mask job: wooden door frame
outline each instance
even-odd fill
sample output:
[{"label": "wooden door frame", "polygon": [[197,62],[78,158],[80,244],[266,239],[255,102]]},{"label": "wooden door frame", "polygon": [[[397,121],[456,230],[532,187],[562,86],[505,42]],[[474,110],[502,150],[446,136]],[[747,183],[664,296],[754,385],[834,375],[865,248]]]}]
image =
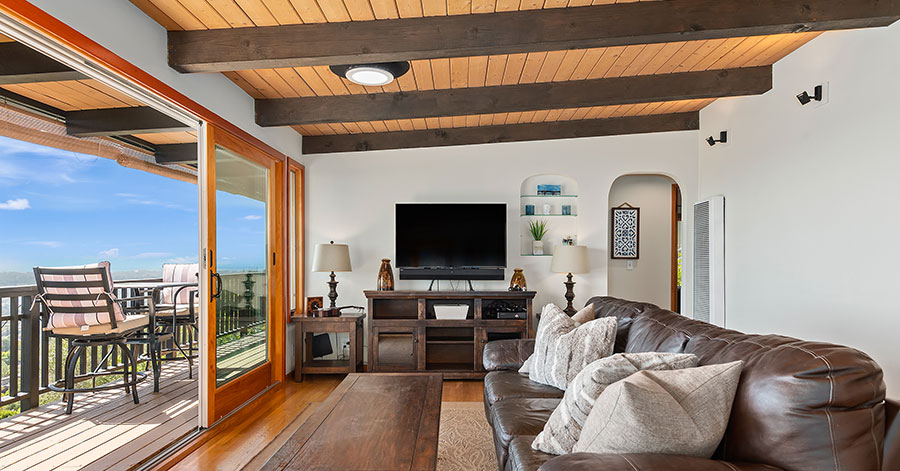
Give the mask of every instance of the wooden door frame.
[{"label": "wooden door frame", "polygon": [[[290,286],[291,280],[291,266],[289,262],[283,264],[284,276],[286,291],[286,299],[284,311],[285,335],[287,337],[287,327],[291,322],[292,315],[303,315],[305,310],[305,262],[306,258],[305,249],[305,230],[306,224],[305,217],[306,213],[305,202],[305,167],[295,160],[288,158],[288,169],[285,173],[284,190],[285,204],[285,227],[289,227],[290,223],[291,212],[296,211],[293,230],[296,235],[294,261],[297,273],[294,282],[294,286]],[[285,232],[285,255],[290,257],[291,249],[290,230]],[[292,202],[290,193],[290,182],[292,174],[296,174],[295,194]],[[293,287],[296,297],[295,313],[291,311],[291,291]],[[285,338],[285,350],[291,339]],[[294,344],[294,349],[303,347]],[[285,375],[292,372],[285,371]],[[300,366],[295,364],[294,369]],[[285,358],[285,370],[287,363]]]},{"label": "wooden door frame", "polygon": [[[267,208],[268,232],[267,244],[273,265],[269,267],[269,274],[267,300],[268,361],[220,387],[216,386],[216,342],[214,317],[217,303],[206,294],[206,359],[205,382],[202,386],[206,391],[205,425],[209,426],[274,384],[284,380],[285,342],[285,302],[287,287],[284,276],[287,272],[285,268],[286,231],[285,190],[286,175],[284,162],[225,130],[212,125],[207,125],[205,135],[206,164],[204,168],[205,184],[200,191],[213,190],[206,194],[205,202],[207,213],[205,249],[209,258],[205,264],[204,280],[210,281],[210,273],[217,271],[216,254],[209,253],[209,247],[216,247],[216,204],[214,194],[216,146],[223,147],[270,170]],[[267,253],[267,265],[270,259]]]},{"label": "wooden door frame", "polygon": [[[288,201],[285,205],[286,213],[286,226],[290,224],[290,212],[296,208],[296,216],[293,229],[297,237],[297,244],[294,263],[297,268],[297,276],[294,287],[297,296],[296,309],[300,309],[299,316],[305,308],[304,302],[305,296],[305,241],[303,235],[305,231],[305,217],[306,213],[305,202],[305,169],[303,165],[292,159],[288,159],[288,170],[285,185],[285,194]],[[290,201],[290,179],[292,173],[296,173],[297,177],[294,201]],[[286,302],[286,322],[290,322],[291,315],[290,302]],[[285,279],[290,284],[290,264],[286,263],[284,267],[286,271]],[[290,254],[290,234],[289,231],[286,235],[286,254]],[[286,295],[290,296],[290,285]]]},{"label": "wooden door frame", "polygon": [[671,249],[670,292],[670,309],[675,312],[680,312],[678,304],[678,289],[677,285],[678,255],[678,201],[680,193],[679,184],[671,184]]}]

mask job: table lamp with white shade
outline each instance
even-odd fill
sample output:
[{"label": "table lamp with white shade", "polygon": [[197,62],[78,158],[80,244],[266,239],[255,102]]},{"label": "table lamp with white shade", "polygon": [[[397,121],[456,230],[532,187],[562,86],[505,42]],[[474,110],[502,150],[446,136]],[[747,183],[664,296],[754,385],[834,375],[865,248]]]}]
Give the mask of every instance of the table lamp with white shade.
[{"label": "table lamp with white shade", "polygon": [[331,302],[330,307],[335,309],[336,305],[337,294],[336,287],[338,283],[335,279],[335,272],[351,272],[351,264],[349,250],[349,246],[345,244],[336,244],[332,241],[328,244],[317,244],[315,248],[312,271],[317,272],[330,272],[330,280],[328,284],[330,288],[329,297]]},{"label": "table lamp with white shade", "polygon": [[559,245],[554,248],[552,258],[550,270],[556,273],[567,273],[567,281],[564,283],[567,289],[565,296],[568,303],[565,312],[572,317],[577,311],[572,304],[575,297],[573,290],[575,283],[572,279],[574,274],[587,273],[590,271],[589,262],[589,255],[587,246],[573,245]]}]

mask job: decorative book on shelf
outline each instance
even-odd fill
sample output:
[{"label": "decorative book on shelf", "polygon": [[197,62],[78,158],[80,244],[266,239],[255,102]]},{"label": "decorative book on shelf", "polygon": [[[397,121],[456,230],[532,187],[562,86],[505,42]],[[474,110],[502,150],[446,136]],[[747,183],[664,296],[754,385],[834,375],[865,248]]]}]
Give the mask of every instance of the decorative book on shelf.
[{"label": "decorative book on shelf", "polygon": [[[533,335],[533,301],[535,291],[364,291],[368,301],[369,340],[368,345],[368,371],[373,372],[442,372],[445,379],[481,378],[485,373],[482,362],[484,344],[492,340],[526,338]],[[465,312],[465,318],[439,319],[434,306],[460,306],[447,311]]]}]

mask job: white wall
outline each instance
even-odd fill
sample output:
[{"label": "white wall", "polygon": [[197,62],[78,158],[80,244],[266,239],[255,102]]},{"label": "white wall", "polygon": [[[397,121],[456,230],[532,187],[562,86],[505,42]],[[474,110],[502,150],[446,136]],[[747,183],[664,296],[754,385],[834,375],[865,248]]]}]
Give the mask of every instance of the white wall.
[{"label": "white wall", "polygon": [[[623,174],[648,173],[668,175],[680,184],[688,201],[696,199],[697,132],[690,131],[655,134],[422,149],[411,149],[307,156],[307,253],[312,255],[315,244],[331,241],[350,244],[353,273],[338,273],[339,304],[365,305],[363,290],[374,288],[380,262],[383,257],[394,259],[394,228],[393,211],[395,202],[506,202],[509,210],[508,276],[504,282],[476,282],[476,288],[507,289],[513,267],[523,267],[529,289],[538,291],[535,308],[549,302],[564,304],[564,275],[549,273],[550,257],[522,257],[519,253],[519,206],[520,184],[529,176],[545,173],[567,175],[575,178],[580,189],[578,201],[578,244],[590,246],[592,272],[575,276],[575,303],[581,307],[590,296],[607,294],[608,224],[608,195],[613,181]],[[327,273],[307,273],[307,296],[327,294]],[[398,281],[397,289],[426,289],[427,282]]]},{"label": "white wall", "polygon": [[294,159],[301,161],[301,136],[290,128],[262,128],[256,125],[253,99],[222,74],[182,74],[168,67],[166,33],[165,29],[128,1],[90,0],[30,0],[31,3],[123,58],[234,124]]},{"label": "white wall", "polygon": [[[608,282],[609,294],[616,297],[650,302],[667,309],[671,309],[671,266],[672,236],[671,232],[672,218],[672,180],[665,176],[653,175],[629,175],[618,178],[613,184],[609,194],[609,208],[616,207],[626,202],[640,209],[639,260],[610,259],[608,267]],[[632,269],[627,269],[630,261]]]},{"label": "white wall", "polygon": [[[746,332],[779,333],[805,339],[828,341],[856,347],[872,355],[885,371],[889,396],[900,396],[900,357],[897,339],[900,328],[900,305],[895,298],[900,285],[900,183],[900,96],[895,89],[900,72],[900,23],[888,28],[826,33],[774,65],[774,89],[763,96],[720,100],[701,113],[701,138],[729,129],[729,143],[711,148],[700,142],[700,198],[724,193],[726,200],[726,326]],[[830,91],[827,104],[800,106],[794,95],[827,81]],[[686,203],[695,200],[687,194]]]}]

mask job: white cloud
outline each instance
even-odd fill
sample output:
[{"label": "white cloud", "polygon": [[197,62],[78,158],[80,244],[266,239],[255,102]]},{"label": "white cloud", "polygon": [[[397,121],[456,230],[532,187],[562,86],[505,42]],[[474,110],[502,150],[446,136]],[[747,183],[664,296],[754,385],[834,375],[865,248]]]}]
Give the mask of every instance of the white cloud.
[{"label": "white cloud", "polygon": [[262,219],[262,216],[258,215],[246,215],[248,216],[244,216],[242,219],[251,221],[258,220]]},{"label": "white cloud", "polygon": [[24,210],[30,208],[30,204],[28,199],[22,198],[17,199],[12,199],[8,200],[4,203],[0,203],[0,210]]},{"label": "white cloud", "polygon": [[130,193],[117,193],[114,195],[118,197],[129,198],[136,198],[138,195]]},{"label": "white cloud", "polygon": [[169,257],[173,255],[173,254],[166,252],[144,252],[136,255],[131,258],[141,259],[154,258],[160,258]]},{"label": "white cloud", "polygon": [[106,257],[118,257],[119,255],[119,249],[117,248],[110,248],[112,249],[104,250],[99,252],[100,255]]},{"label": "white cloud", "polygon": [[61,242],[57,241],[28,241],[27,244],[31,245],[35,245],[47,247],[52,248],[58,248],[62,246],[63,245]]},{"label": "white cloud", "polygon": [[196,261],[196,257],[186,256],[181,256],[177,257],[174,257],[167,260],[167,263],[175,263],[180,264],[195,263]]},{"label": "white cloud", "polygon": [[134,204],[150,206],[156,206],[165,208],[191,212],[196,211],[193,209],[179,204],[175,204],[157,200],[143,199],[131,198],[126,201],[131,204]]}]

